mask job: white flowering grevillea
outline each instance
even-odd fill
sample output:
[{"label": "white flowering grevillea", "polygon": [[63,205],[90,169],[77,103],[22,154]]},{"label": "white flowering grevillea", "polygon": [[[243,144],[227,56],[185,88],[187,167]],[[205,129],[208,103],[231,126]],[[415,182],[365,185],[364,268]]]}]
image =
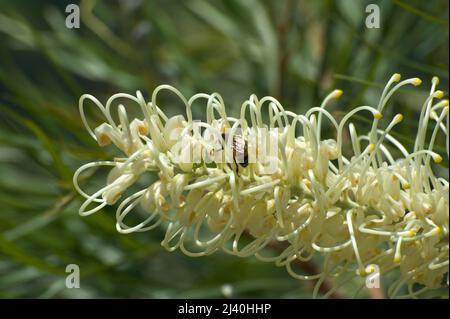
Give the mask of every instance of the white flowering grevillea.
[{"label": "white flowering grevillea", "polygon": [[[239,118],[228,117],[220,94],[197,94],[188,99],[172,86],[162,85],[154,90],[150,102],[146,102],[139,90],[135,96],[120,93],[112,96],[104,105],[91,95],[82,95],[79,104],[81,117],[89,133],[101,146],[113,144],[126,156],[112,161],[97,161],[81,166],[74,175],[74,187],[86,199],[79,209],[83,217],[97,212],[107,205],[114,205],[142,175],[151,172],[157,175],[157,182],[124,198],[116,210],[116,229],[122,233],[143,232],[159,226],[166,231],[161,245],[170,251],[178,249],[190,256],[204,256],[219,250],[241,257],[251,256],[283,266],[295,278],[303,280],[317,279],[315,294],[326,277],[341,278],[341,284],[355,276],[367,276],[377,269],[383,274],[399,268],[399,278],[387,289],[391,297],[398,296],[406,288],[408,297],[414,297],[427,290],[444,286],[449,262],[449,185],[447,180],[434,174],[431,165],[444,159],[433,150],[440,133],[445,135],[448,159],[448,100],[441,100],[444,94],[437,89],[438,79],[433,77],[429,95],[422,105],[413,151],[409,151],[391,134],[391,130],[402,121],[403,115],[396,114],[385,128],[379,127],[380,119],[392,95],[404,85],[421,85],[419,78],[401,80],[399,74],[394,74],[387,83],[376,106],[359,106],[350,111],[338,122],[326,109],[327,103],[343,94],[339,89],[331,92],[318,107],[310,108],[304,116],[287,111],[272,97],[257,98],[254,94],[243,103]],[[276,144],[274,153],[266,154],[264,145],[256,143],[252,150],[259,156],[236,164],[236,137],[240,139],[242,148],[255,130],[266,129]],[[88,194],[79,187],[78,179],[83,172],[100,166],[110,167],[106,185],[92,194]],[[180,115],[169,118],[157,103],[157,94],[167,89],[179,97],[186,107],[186,116]],[[291,263],[309,261],[316,254],[324,255],[322,273],[305,275],[296,273]],[[143,116],[131,120],[124,106],[118,105],[118,122],[112,118],[112,105],[118,99],[128,99],[140,107]],[[84,109],[85,101],[92,101],[107,121],[93,130],[87,122]],[[372,124],[366,134],[358,134],[350,120],[359,113],[368,114]],[[206,105],[206,122],[194,121],[191,108],[202,99]],[[322,139],[322,119],[330,121],[335,139]],[[264,248],[274,242],[283,242],[283,250],[276,255]],[[208,129],[228,134],[218,141],[206,137]],[[232,150],[232,163],[216,160],[219,153]],[[125,222],[130,213],[142,217],[142,221],[132,227]],[[199,150],[199,160],[179,160],[180,154],[192,154],[193,150]],[[347,135],[350,142],[351,149],[343,151],[343,140]],[[341,285],[337,284],[324,297],[331,295]],[[263,121],[263,114],[268,114],[268,122]],[[297,127],[302,129],[299,137]]]}]

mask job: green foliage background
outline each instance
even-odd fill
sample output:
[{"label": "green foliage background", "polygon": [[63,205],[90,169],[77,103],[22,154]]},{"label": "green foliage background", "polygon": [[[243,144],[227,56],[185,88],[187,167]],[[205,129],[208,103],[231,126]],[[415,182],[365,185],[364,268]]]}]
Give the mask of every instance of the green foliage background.
[{"label": "green foliage background", "polygon": [[[186,257],[179,252],[167,253],[158,245],[163,236],[162,229],[140,234],[120,235],[115,230],[114,206],[90,217],[82,218],[77,213],[81,200],[75,193],[70,180],[75,169],[88,161],[111,158],[115,154],[113,149],[102,149],[89,137],[80,120],[77,104],[81,93],[91,93],[103,101],[116,92],[134,93],[138,88],[148,96],[157,85],[164,83],[175,85],[186,97],[200,91],[221,93],[231,114],[236,115],[241,103],[251,94],[275,96],[290,110],[300,113],[317,104],[333,88],[344,89],[344,96],[330,108],[337,117],[361,103],[375,104],[384,84],[393,73],[400,72],[404,77],[419,76],[425,81],[421,88],[402,90],[394,99],[388,112],[405,114],[405,121],[395,133],[409,147],[415,135],[418,113],[433,75],[441,77],[441,89],[448,93],[448,1],[361,0],[283,1],[227,0],[81,1],[81,29],[65,28],[65,5],[76,1],[48,1],[0,0],[0,298],[30,297],[35,298],[122,297],[155,298],[178,297],[222,297],[221,286],[231,284],[236,297],[310,298],[312,285],[292,279],[284,269],[249,258],[241,259],[219,253],[198,259]],[[65,265],[77,263],[81,269],[81,289],[65,289]],[[370,3],[379,4],[381,11],[381,29],[365,28],[366,7]],[[163,96],[161,103],[170,115],[183,111],[181,104],[169,96]],[[351,297],[359,281],[355,280],[341,290],[342,296]],[[104,176],[90,178],[100,186]],[[370,297],[367,291],[362,291],[359,297]],[[195,109],[197,117],[202,117],[202,110]],[[98,115],[92,114],[93,120],[101,121]],[[314,266],[320,268],[320,257]],[[367,125],[362,118],[359,126]]]}]

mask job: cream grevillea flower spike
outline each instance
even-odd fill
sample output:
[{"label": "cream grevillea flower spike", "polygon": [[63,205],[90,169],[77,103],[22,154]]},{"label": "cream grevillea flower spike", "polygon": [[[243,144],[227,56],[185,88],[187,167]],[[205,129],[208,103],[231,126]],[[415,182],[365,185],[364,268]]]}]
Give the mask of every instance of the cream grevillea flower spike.
[{"label": "cream grevillea flower spike", "polygon": [[[313,107],[302,116],[286,110],[272,97],[257,98],[254,94],[242,104],[239,118],[228,117],[222,97],[218,94],[197,94],[188,99],[172,86],[161,85],[152,92],[151,102],[146,102],[139,90],[135,96],[120,93],[111,96],[104,105],[91,95],[82,95],[79,104],[81,118],[89,133],[101,146],[113,144],[125,155],[112,161],[97,161],[83,165],[74,174],[74,187],[86,199],[80,208],[80,215],[86,216],[114,204],[127,195],[116,208],[116,229],[122,233],[143,232],[159,226],[166,231],[161,245],[170,251],[179,249],[188,256],[205,256],[219,250],[241,257],[253,256],[285,267],[294,278],[305,280],[317,280],[314,297],[325,278],[333,277],[340,283],[324,295],[329,295],[354,276],[368,276],[378,269],[382,276],[391,270],[398,269],[398,278],[388,289],[389,296],[396,297],[406,289],[408,297],[413,297],[427,290],[444,286],[449,269],[449,185],[447,180],[434,174],[431,166],[444,160],[434,149],[440,134],[445,134],[447,157],[449,152],[449,129],[448,100],[441,100],[444,93],[437,89],[438,79],[433,77],[429,95],[422,105],[414,148],[409,152],[390,132],[403,120],[402,114],[395,115],[384,129],[379,126],[383,112],[394,93],[403,86],[422,84],[418,77],[401,81],[399,74],[394,74],[387,83],[376,106],[359,106],[350,111],[338,122],[326,109],[328,102],[343,95],[341,90],[332,91],[318,107]],[[110,167],[105,186],[92,194],[85,192],[78,184],[81,173],[101,166]],[[169,90],[178,96],[186,107],[186,116],[180,115],[169,118],[157,103],[157,95],[163,90]],[[308,261],[318,254],[324,256],[322,273],[306,276],[295,272],[292,263]],[[130,119],[125,107],[120,104],[117,109],[118,121],[113,120],[111,105],[118,99],[128,99],[139,106],[143,115],[139,118]],[[84,108],[87,101],[93,103],[105,117],[106,122],[92,130],[86,119]],[[359,113],[367,114],[373,123],[365,134],[358,134],[350,119]],[[157,180],[149,186],[132,194],[125,192],[144,175],[150,172],[157,175]],[[192,107],[202,101],[206,103],[206,122],[192,120]],[[330,121],[335,139],[322,139],[322,120]],[[269,256],[264,248],[274,242],[283,243],[283,252]],[[128,225],[130,213],[143,219],[137,225]],[[350,139],[351,148],[343,151],[343,139],[347,133]],[[268,121],[263,121],[263,114],[268,114]]]}]

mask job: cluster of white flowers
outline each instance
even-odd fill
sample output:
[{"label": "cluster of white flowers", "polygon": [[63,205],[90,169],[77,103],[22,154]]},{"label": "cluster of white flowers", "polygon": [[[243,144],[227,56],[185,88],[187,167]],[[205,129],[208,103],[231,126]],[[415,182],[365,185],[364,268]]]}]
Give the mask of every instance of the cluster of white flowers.
[{"label": "cluster of white flowers", "polygon": [[[219,94],[197,94],[187,99],[176,89],[167,85],[156,87],[148,104],[138,90],[136,96],[121,93],[112,96],[104,105],[91,95],[82,95],[79,104],[81,117],[90,135],[102,146],[113,143],[127,157],[89,163],[79,168],[74,175],[74,186],[85,199],[79,213],[85,217],[118,202],[127,189],[147,173],[157,174],[157,182],[123,199],[116,211],[116,229],[122,233],[143,232],[159,226],[166,230],[161,245],[170,251],[178,249],[190,256],[205,256],[220,250],[239,257],[253,256],[285,267],[293,277],[304,280],[317,279],[315,294],[326,277],[345,278],[325,295],[329,295],[354,276],[367,276],[378,267],[382,275],[398,267],[400,275],[388,291],[392,298],[407,289],[406,296],[413,297],[429,289],[443,287],[449,268],[449,185],[446,179],[434,175],[431,165],[444,159],[433,150],[440,133],[444,133],[448,158],[448,100],[442,100],[444,93],[436,88],[439,79],[433,77],[430,94],[422,106],[414,148],[410,153],[390,132],[402,120],[403,116],[398,113],[383,130],[379,125],[384,109],[394,93],[405,85],[421,85],[419,78],[401,80],[399,74],[394,74],[387,83],[377,106],[359,106],[350,111],[338,122],[326,109],[327,104],[342,95],[342,90],[333,90],[319,106],[310,109],[302,116],[286,110],[272,97],[257,98],[254,94],[243,104],[239,118],[228,117],[223,100]],[[248,135],[256,129],[270,129],[271,134],[276,134],[276,156],[267,156],[256,146],[257,160],[240,164],[209,161],[202,155],[200,162],[176,160],[178,153],[198,148],[211,156],[217,149],[205,135],[207,128],[223,133],[227,131],[229,142],[238,136],[245,142]],[[100,166],[111,166],[105,186],[91,195],[80,189],[78,180],[82,172]],[[169,118],[157,103],[157,94],[166,89],[177,95],[186,106],[186,117],[179,115]],[[112,103],[123,98],[132,100],[142,111],[142,118],[130,121],[123,105],[118,105],[118,124],[112,119],[111,110]],[[294,271],[293,262],[310,261],[317,253],[325,257],[321,273],[302,275]],[[93,102],[108,121],[92,130],[87,122],[84,109],[86,100]],[[358,134],[350,119],[361,112],[369,114],[372,124],[366,134]],[[193,121],[191,107],[202,100],[206,103],[206,122]],[[323,117],[331,123],[334,139],[321,139]],[[133,227],[124,221],[132,213],[142,217],[142,221]],[[275,243],[282,243],[283,250],[277,254],[264,248]],[[343,140],[348,137],[349,150],[343,150]],[[269,164],[276,168],[269,172],[265,169]],[[268,123],[263,122],[263,114],[268,115]]]}]

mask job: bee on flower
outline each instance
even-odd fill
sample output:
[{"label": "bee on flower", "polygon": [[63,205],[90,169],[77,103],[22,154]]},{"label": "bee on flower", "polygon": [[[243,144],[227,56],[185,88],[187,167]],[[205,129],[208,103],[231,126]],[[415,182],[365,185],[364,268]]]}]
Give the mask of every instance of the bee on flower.
[{"label": "bee on flower", "polygon": [[[104,105],[93,96],[85,94],[80,98],[79,107],[82,120],[88,132],[100,146],[115,145],[124,156],[110,161],[97,161],[83,165],[74,173],[74,186],[85,199],[79,213],[85,217],[120,201],[116,213],[116,229],[121,233],[143,232],[159,227],[166,231],[161,245],[170,252],[179,249],[188,256],[205,256],[219,250],[240,257],[253,256],[286,268],[293,277],[302,280],[317,279],[315,297],[324,278],[335,277],[338,284],[324,296],[330,295],[353,276],[368,276],[376,267],[384,274],[398,268],[400,276],[388,290],[390,297],[397,297],[406,288],[406,297],[414,297],[430,289],[442,287],[448,274],[449,183],[433,171],[434,165],[443,161],[443,156],[435,151],[440,135],[445,136],[447,159],[449,152],[449,108],[443,92],[437,89],[439,78],[433,77],[429,94],[421,108],[414,148],[409,152],[391,132],[403,121],[403,114],[396,114],[381,128],[381,120],[394,93],[406,85],[419,86],[422,80],[416,78],[402,80],[399,74],[394,74],[387,83],[376,106],[357,106],[338,120],[327,109],[328,103],[344,94],[341,90],[335,90],[325,97],[320,106],[311,108],[304,115],[285,110],[279,101],[269,96],[259,99],[254,94],[242,104],[239,118],[227,116],[224,101],[220,95],[199,93],[188,99],[172,86],[160,85],[153,92],[149,103],[138,90],[135,96],[121,93],[113,95]],[[100,167],[110,168],[105,185],[91,195],[83,190],[78,179],[86,171]],[[185,104],[185,114],[168,117],[158,103],[158,94],[163,90],[169,90]],[[316,274],[298,274],[292,264],[310,260],[317,254],[324,256],[323,272]],[[105,122],[93,129],[86,119],[85,108],[89,101],[105,117]],[[116,99],[129,99],[141,109],[142,117],[131,119],[122,103],[113,110]],[[157,174],[156,182],[132,194],[126,192],[146,174]],[[367,132],[359,133],[351,120],[364,114],[372,121]],[[205,102],[206,121],[193,120],[192,106],[200,101]],[[335,138],[322,139],[324,120],[330,122]],[[266,247],[276,242],[285,246],[280,253],[267,255]],[[134,226],[128,223],[130,213],[141,218]],[[348,134],[350,141],[348,148],[344,144],[344,137]],[[269,116],[268,122],[262,120],[267,111]],[[117,112],[117,122],[113,119],[112,112]]]}]

